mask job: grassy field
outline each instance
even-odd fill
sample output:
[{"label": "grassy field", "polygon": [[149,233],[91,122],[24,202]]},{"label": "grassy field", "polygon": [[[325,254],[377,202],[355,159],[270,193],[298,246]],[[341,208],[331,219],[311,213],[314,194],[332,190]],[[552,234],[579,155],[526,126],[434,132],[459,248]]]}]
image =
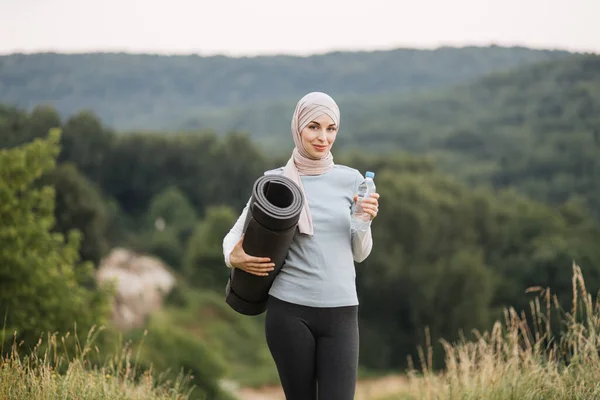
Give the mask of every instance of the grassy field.
[{"label": "grassy field", "polygon": [[[29,399],[33,400],[98,399],[143,399],[156,400],[171,399],[176,400],[188,398],[193,386],[189,384],[189,377],[182,374],[176,379],[171,381],[157,377],[151,370],[137,371],[136,356],[130,348],[124,348],[114,356],[107,359],[102,367],[93,367],[89,357],[98,351],[94,341],[100,331],[92,329],[82,346],[76,338],[66,335],[60,338],[56,335],[48,336],[47,340],[38,342],[38,346],[25,356],[20,356],[16,340],[6,356],[0,357],[0,400],[18,400]],[[74,352],[71,356],[67,348],[71,347],[66,341],[75,341]]]},{"label": "grassy field", "polygon": [[[598,352],[600,327],[600,303],[587,292],[581,270],[573,265],[573,297],[571,310],[566,312],[559,305],[558,300],[547,288],[531,288],[538,293],[527,315],[508,308],[503,321],[497,321],[490,332],[476,333],[476,340],[465,340],[455,343],[443,342],[446,355],[446,369],[441,373],[431,371],[431,346],[422,349],[418,368],[412,367],[407,374],[387,383],[402,383],[394,395],[379,396],[380,391],[374,386],[368,390],[373,396],[361,392],[359,398],[378,400],[407,399],[533,399],[600,399],[600,357]],[[192,388],[189,377],[181,374],[174,380],[157,380],[151,370],[137,371],[137,355],[129,348],[125,347],[106,360],[103,367],[93,367],[88,358],[97,350],[93,343],[98,332],[91,331],[83,345],[76,341],[75,352],[70,356],[64,348],[65,337],[50,336],[27,356],[19,356],[15,343],[9,355],[0,359],[0,399],[187,399]],[[555,336],[556,327],[561,328]]]},{"label": "grassy field", "polygon": [[[405,388],[394,395],[381,398],[376,400],[409,399],[484,399],[488,400],[511,399],[527,400],[540,399],[600,399],[600,359],[599,355],[600,313],[600,303],[587,292],[579,266],[573,265],[573,297],[571,310],[566,312],[558,305],[558,299],[545,288],[531,288],[540,292],[538,296],[531,304],[531,311],[526,315],[507,308],[503,322],[498,321],[491,331],[479,335],[477,340],[464,340],[458,343],[444,343],[447,367],[444,373],[434,374],[428,368],[430,356],[428,351],[421,351],[420,369],[411,369]],[[561,329],[558,335],[552,335],[551,326],[558,322]],[[553,316],[559,317],[553,322]]]}]

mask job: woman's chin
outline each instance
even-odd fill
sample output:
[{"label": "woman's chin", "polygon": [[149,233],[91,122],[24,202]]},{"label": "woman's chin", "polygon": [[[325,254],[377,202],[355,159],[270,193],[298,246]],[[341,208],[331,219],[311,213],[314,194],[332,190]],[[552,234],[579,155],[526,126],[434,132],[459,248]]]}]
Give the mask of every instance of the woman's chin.
[{"label": "woman's chin", "polygon": [[314,160],[318,160],[326,158],[329,154],[331,150],[331,147],[327,147],[322,149],[320,149],[312,145],[309,146],[311,147],[305,146],[304,148],[309,157]]},{"label": "woman's chin", "polygon": [[314,158],[312,159],[318,160],[326,158],[329,154],[329,150],[322,152],[315,152],[312,154],[310,155]]}]

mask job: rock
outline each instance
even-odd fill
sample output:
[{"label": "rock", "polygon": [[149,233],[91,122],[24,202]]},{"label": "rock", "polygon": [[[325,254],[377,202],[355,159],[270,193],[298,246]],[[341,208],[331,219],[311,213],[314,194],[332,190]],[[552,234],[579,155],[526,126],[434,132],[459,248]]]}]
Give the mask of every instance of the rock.
[{"label": "rock", "polygon": [[115,285],[115,294],[112,307],[112,320],[119,329],[126,330],[143,326],[148,315],[162,307],[163,299],[172,289],[176,282],[175,278],[168,270],[167,266],[157,258],[136,253],[130,250],[122,248],[114,248],[100,263],[96,278],[99,283],[113,281]]}]

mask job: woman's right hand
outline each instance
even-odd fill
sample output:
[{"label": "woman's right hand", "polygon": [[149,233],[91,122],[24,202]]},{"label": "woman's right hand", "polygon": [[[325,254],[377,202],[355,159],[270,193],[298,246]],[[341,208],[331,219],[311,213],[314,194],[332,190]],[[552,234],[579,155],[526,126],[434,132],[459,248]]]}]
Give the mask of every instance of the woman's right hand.
[{"label": "woman's right hand", "polygon": [[254,275],[261,276],[268,276],[269,272],[274,270],[274,265],[268,257],[257,257],[248,255],[242,247],[244,235],[243,233],[230,254],[230,263],[233,267],[238,268]]}]

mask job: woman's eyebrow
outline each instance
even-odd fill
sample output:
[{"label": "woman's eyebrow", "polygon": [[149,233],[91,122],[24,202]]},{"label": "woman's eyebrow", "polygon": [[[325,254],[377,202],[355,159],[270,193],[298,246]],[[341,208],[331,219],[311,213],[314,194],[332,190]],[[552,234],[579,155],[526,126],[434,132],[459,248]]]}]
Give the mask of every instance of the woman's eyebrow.
[{"label": "woman's eyebrow", "polygon": [[[309,123],[312,123],[320,126],[320,124],[318,122],[310,120],[312,121]],[[329,127],[336,126],[338,126],[334,123],[333,123],[329,125]]]}]

